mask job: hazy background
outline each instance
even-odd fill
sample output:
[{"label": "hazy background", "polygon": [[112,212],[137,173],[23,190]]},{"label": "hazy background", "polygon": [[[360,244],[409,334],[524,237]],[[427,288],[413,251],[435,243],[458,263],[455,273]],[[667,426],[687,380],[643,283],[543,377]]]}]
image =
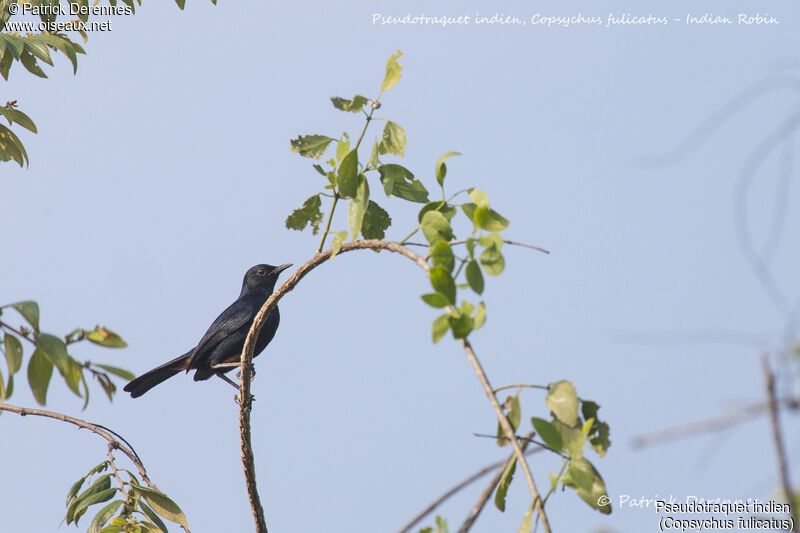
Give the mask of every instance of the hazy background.
[{"label": "hazy background", "polygon": [[[332,109],[329,96],[376,95],[388,55],[402,49],[403,79],[384,96],[380,115],[401,123],[409,137],[405,164],[431,187],[435,160],[447,150],[465,154],[448,162],[450,191],[474,185],[488,192],[493,206],[512,221],[507,236],[549,248],[551,256],[507,247],[505,274],[487,281],[488,322],[473,340],[493,384],[571,380],[581,397],[598,401],[614,442],[605,460],[589,455],[608,485],[615,511],[608,518],[590,509],[571,491],[557,493],[547,504],[554,531],[653,531],[658,525],[654,509],[619,508],[619,498],[771,498],[778,493],[778,475],[766,418],[720,433],[635,451],[630,442],[636,434],[729,411],[765,397],[758,352],[781,346],[783,322],[741,255],[734,227],[734,188],[747,155],[798,106],[796,92],[777,90],[740,112],[705,141],[665,166],[641,166],[639,159],[675,149],[723,104],[760,79],[800,75],[797,2],[640,2],[418,2],[282,3],[189,1],[183,13],[173,3],[146,1],[133,17],[112,17],[112,32],[91,34],[76,77],[62,55],[43,81],[14,65],[2,98],[15,99],[39,126],[39,135],[20,133],[31,159],[30,169],[2,165],[0,291],[2,304],[30,298],[40,302],[43,330],[59,334],[100,323],[120,333],[131,347],[117,352],[78,344],[73,355],[142,372],[187,350],[237,295],[245,269],[259,262],[301,264],[313,254],[318,238],[284,229],[284,219],[321,184],[309,161],[289,151],[289,139],[301,134],[357,135],[363,119]],[[480,466],[508,455],[491,440],[472,436],[495,431],[495,418],[461,348],[448,337],[435,347],[429,339],[434,312],[419,300],[428,283],[411,263],[387,254],[353,253],[317,270],[280,304],[282,321],[277,337],[257,362],[253,435],[259,486],[271,531],[395,531],[425,505]],[[110,426],[132,442],[156,483],[183,507],[194,533],[253,530],[240,464],[235,391],[218,380],[197,384],[181,375],[138,400],[120,394],[110,405],[96,386],[89,409],[54,378],[47,407]],[[68,486],[106,456],[103,440],[59,423],[7,415],[0,418],[0,515],[4,532],[57,531]],[[562,16],[655,15],[678,19],[709,12],[719,15],[769,13],[779,25],[574,27],[490,26],[375,26],[371,14]],[[800,295],[797,186],[776,197],[790,200],[782,243],[773,263],[787,297]],[[749,193],[750,223],[760,244],[773,218],[781,158],[772,158],[759,172]],[[530,501],[520,475],[504,514],[487,506],[473,532],[516,531]],[[439,510],[455,530],[484,486],[482,480]],[[416,223],[415,211],[395,200],[381,201],[394,217],[388,239],[401,239]],[[540,453],[530,461],[541,489],[560,463]],[[523,420],[546,414],[542,392],[524,391]],[[11,403],[35,405],[22,373]],[[798,450],[796,418],[784,417],[787,449]],[[754,347],[724,341],[730,332],[763,337]],[[793,378],[781,375],[781,393],[789,393]],[[639,334],[669,342],[629,342]]]}]

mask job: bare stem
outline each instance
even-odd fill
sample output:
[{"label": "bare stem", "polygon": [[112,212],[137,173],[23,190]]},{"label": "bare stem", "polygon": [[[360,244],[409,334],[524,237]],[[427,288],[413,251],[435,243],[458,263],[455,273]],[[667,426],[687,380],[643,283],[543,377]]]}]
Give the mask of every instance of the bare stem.
[{"label": "bare stem", "polygon": [[99,425],[56,412],[29,408],[25,408],[3,403],[0,403],[0,412],[5,411],[11,412],[24,417],[29,415],[49,418],[72,424],[80,428],[87,429],[105,439],[109,444],[109,448],[117,449],[127,456],[130,461],[135,465],[143,481],[151,488],[156,491],[161,492],[155,484],[148,477],[144,466],[135,452],[116,438],[110,430]]},{"label": "bare stem", "polygon": [[[501,462],[502,467],[500,468],[481,494],[476,502],[471,509],[467,517],[459,529],[457,533],[467,533],[475,522],[491,496],[501,479],[504,472],[515,455],[513,451],[511,455],[507,460]],[[524,441],[522,447],[523,452],[529,453],[525,450],[530,443],[534,433],[530,432]],[[544,448],[538,447],[531,452],[541,451]]]},{"label": "bare stem", "polygon": [[794,501],[794,493],[790,480],[788,462],[782,436],[778,411],[778,404],[776,396],[775,377],[770,368],[767,356],[763,352],[761,358],[765,379],[765,384],[767,391],[771,427],[775,448],[782,488],[786,499],[789,503],[791,511],[790,512],[794,526],[792,531],[800,531],[800,515]]},{"label": "bare stem", "polygon": [[[447,491],[421,511],[404,526],[400,529],[398,533],[407,533],[415,526],[442,504],[451,497],[482,477],[494,470],[499,470],[494,478],[496,480],[490,483],[492,487],[496,486],[507,464],[508,460],[501,460],[488,465],[477,471]],[[530,450],[526,450],[526,456],[543,450],[540,446]],[[528,445],[527,440],[523,446],[523,450]]]},{"label": "bare stem", "polygon": [[322,236],[319,244],[317,249],[317,253],[321,252],[324,246],[327,236],[329,232],[332,220],[333,214],[339,199],[339,195],[338,192],[335,192],[333,198],[333,202],[331,207],[324,231],[322,232]]},{"label": "bare stem", "polygon": [[509,440],[519,463],[523,471],[536,509],[540,517],[544,529],[546,533],[551,533],[550,525],[544,510],[543,504],[524,454],[516,438],[514,430],[504,413],[496,397],[493,389],[489,382],[485,372],[470,343],[467,339],[461,339],[462,345],[494,410],[505,435]]}]

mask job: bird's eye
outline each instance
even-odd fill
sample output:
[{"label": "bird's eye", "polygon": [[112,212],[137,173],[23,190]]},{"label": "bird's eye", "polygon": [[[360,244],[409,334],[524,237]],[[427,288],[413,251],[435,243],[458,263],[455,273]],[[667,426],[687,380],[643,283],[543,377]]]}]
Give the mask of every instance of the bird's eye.
[{"label": "bird's eye", "polygon": [[260,268],[257,270],[257,274],[260,276],[261,276],[265,275],[266,271],[264,268]]}]

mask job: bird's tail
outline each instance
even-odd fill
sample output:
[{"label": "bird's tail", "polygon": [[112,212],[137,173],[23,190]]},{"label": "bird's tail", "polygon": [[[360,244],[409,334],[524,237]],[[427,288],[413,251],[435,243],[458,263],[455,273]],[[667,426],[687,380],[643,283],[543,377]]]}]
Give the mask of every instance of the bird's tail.
[{"label": "bird's tail", "polygon": [[133,399],[143,395],[152,388],[178,373],[184,370],[188,367],[189,361],[193,350],[190,351],[173,360],[166,363],[149,371],[128,383],[123,390],[130,393]]}]

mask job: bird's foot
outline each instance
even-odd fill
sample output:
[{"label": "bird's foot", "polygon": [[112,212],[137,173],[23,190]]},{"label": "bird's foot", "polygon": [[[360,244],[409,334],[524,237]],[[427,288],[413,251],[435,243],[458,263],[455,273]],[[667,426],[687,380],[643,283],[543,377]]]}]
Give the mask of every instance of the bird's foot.
[{"label": "bird's foot", "polygon": [[[251,373],[250,378],[251,382],[255,379],[256,373],[255,367],[251,365]],[[242,375],[241,374],[241,370],[239,370],[238,372],[237,370],[236,378],[240,380],[241,380]]]}]

